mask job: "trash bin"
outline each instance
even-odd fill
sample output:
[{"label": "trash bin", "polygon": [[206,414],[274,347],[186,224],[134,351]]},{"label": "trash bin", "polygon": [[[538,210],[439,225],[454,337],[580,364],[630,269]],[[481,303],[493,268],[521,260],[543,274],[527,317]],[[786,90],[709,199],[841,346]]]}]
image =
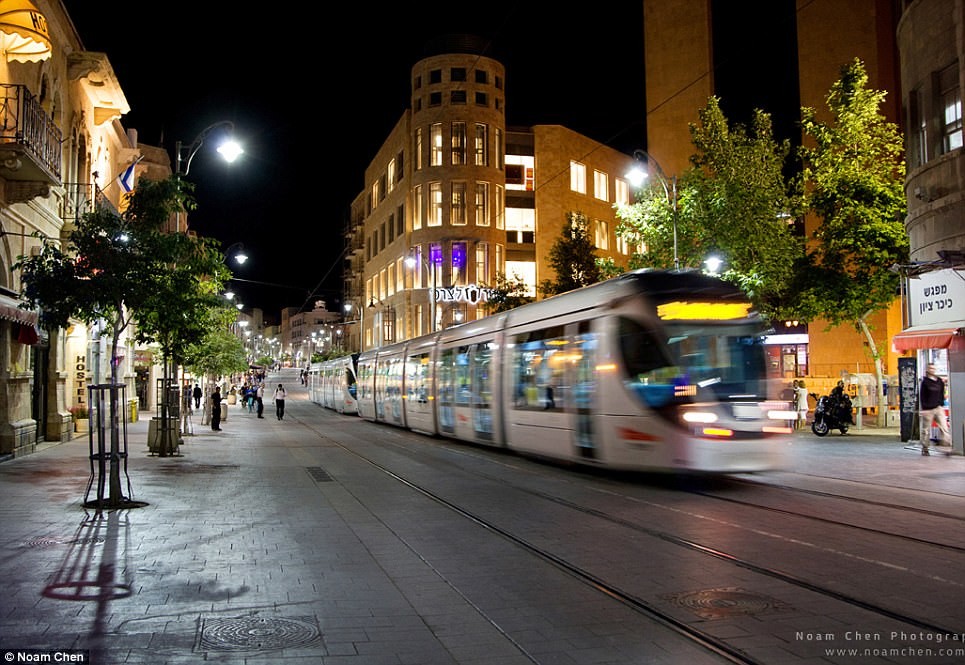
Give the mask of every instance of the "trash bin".
[{"label": "trash bin", "polygon": [[221,417],[221,421],[223,422],[227,421],[228,417],[228,405],[224,402],[220,402]]}]

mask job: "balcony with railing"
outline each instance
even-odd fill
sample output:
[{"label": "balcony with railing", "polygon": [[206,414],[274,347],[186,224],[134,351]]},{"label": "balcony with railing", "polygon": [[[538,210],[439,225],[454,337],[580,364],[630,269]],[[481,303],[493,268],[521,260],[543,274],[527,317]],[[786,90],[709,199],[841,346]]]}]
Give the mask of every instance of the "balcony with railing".
[{"label": "balcony with railing", "polygon": [[48,195],[50,187],[60,185],[62,157],[62,133],[34,96],[24,85],[0,83],[0,177],[6,179],[8,199],[12,202],[28,200],[33,197]]}]

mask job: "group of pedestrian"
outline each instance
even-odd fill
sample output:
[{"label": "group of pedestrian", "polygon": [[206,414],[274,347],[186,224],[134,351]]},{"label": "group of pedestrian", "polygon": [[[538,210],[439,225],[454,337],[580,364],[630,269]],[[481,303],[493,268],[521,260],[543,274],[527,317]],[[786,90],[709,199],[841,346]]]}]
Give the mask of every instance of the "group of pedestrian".
[{"label": "group of pedestrian", "polygon": [[[256,384],[243,386],[241,391],[242,407],[248,409],[249,413],[256,411],[258,418],[263,418],[264,404],[264,381]],[[211,399],[212,414],[211,419],[211,430],[216,431],[222,431],[220,427],[221,419],[221,405],[223,398],[219,387],[215,386]],[[283,420],[285,411],[285,403],[287,396],[287,391],[280,382],[274,390],[272,398],[275,406],[277,420]],[[200,389],[196,385],[196,390]],[[196,399],[200,402],[200,398]]]}]

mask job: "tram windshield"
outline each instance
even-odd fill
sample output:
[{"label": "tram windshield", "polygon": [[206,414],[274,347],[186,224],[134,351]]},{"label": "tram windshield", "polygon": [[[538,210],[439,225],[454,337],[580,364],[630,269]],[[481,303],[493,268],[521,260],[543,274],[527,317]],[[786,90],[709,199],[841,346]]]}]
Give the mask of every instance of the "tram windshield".
[{"label": "tram windshield", "polygon": [[619,341],[628,384],[651,408],[660,408],[666,405],[711,400],[727,401],[762,400],[766,394],[766,359],[761,328],[757,322],[678,321],[663,323],[659,329],[647,328],[632,319],[621,319]]}]

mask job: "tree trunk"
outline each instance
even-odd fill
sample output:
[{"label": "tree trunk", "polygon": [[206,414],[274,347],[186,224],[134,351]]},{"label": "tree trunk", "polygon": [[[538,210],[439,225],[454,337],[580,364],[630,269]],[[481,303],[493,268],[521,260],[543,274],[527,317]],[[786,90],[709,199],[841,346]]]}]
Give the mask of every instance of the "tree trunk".
[{"label": "tree trunk", "polygon": [[125,500],[122,490],[121,478],[120,437],[119,419],[122,415],[118,407],[117,374],[119,361],[117,353],[121,328],[118,321],[115,322],[111,348],[110,397],[109,403],[110,407],[109,419],[110,435],[109,493],[108,503],[109,507],[118,507],[124,504]]},{"label": "tree trunk", "polygon": [[887,420],[887,406],[884,388],[884,374],[881,356],[871,331],[866,322],[865,317],[862,317],[858,322],[859,328],[866,337],[875,368],[877,405],[876,426],[885,428]]}]

